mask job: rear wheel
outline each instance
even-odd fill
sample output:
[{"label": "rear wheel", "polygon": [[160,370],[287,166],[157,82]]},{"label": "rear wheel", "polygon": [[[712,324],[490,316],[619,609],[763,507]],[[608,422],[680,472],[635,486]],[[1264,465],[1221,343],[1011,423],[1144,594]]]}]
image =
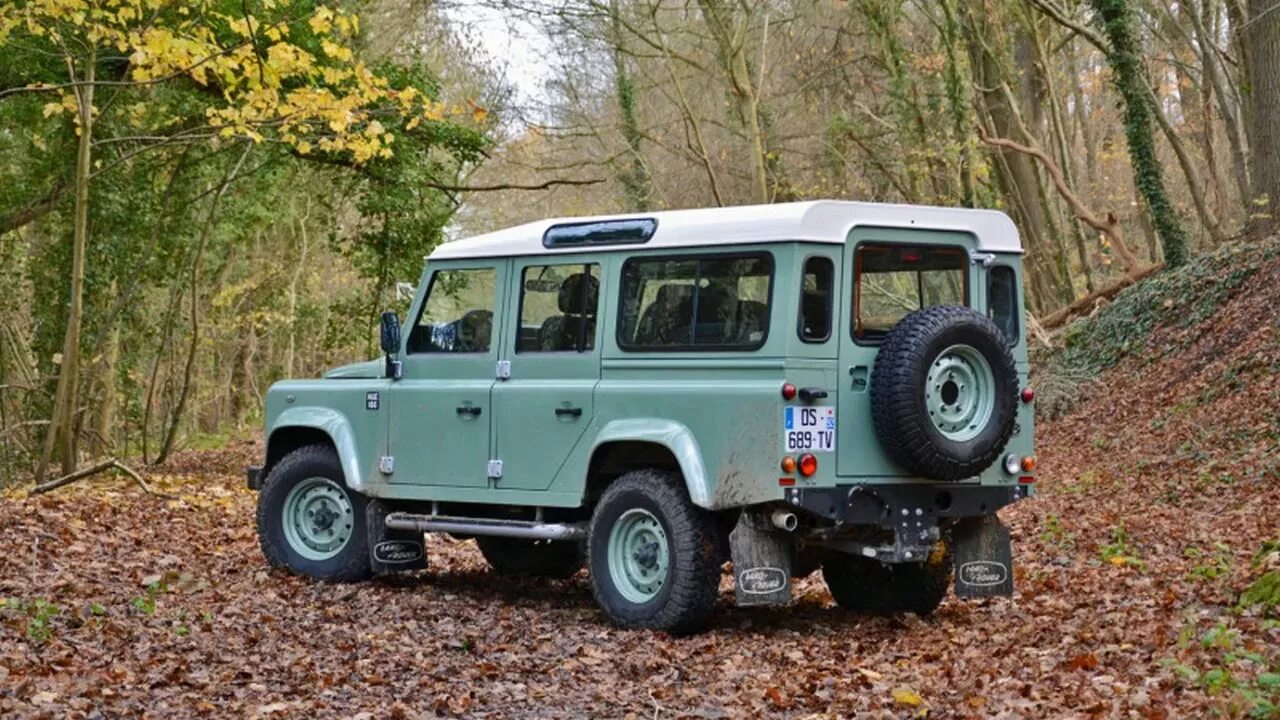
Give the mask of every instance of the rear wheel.
[{"label": "rear wheel", "polygon": [[313,445],[293,451],[273,467],[263,484],[259,497],[256,520],[261,549],[269,564],[318,579],[345,582],[365,579],[371,575],[366,528],[366,498],[346,487],[341,465],[334,449],[325,445]]},{"label": "rear wheel", "polygon": [[702,630],[712,610],[719,586],[720,572],[718,533],[719,527],[716,516],[692,504],[676,474],[651,469],[632,472],[620,477],[606,489],[594,511],[587,545],[593,593],[610,620],[619,626],[662,630],[678,635]]},{"label": "rear wheel", "polygon": [[872,615],[890,615],[903,612],[910,612],[923,616],[930,614],[940,605],[950,587],[952,562],[949,553],[938,553],[939,557],[924,563],[885,564],[870,558],[834,552],[828,555],[823,564],[823,577],[836,603],[842,608]]},{"label": "rear wheel", "polygon": [[502,575],[523,575],[561,579],[571,577],[582,567],[583,556],[580,543],[572,541],[533,540],[514,538],[481,536],[476,538],[476,542],[484,558],[495,572]]}]

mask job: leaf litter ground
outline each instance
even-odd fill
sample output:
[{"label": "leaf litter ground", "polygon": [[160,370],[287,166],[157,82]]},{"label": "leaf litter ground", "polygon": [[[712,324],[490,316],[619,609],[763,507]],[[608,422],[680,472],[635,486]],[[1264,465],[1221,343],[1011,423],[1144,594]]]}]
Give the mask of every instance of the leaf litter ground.
[{"label": "leaf litter ground", "polygon": [[220,450],[185,453],[147,478],[172,499],[145,495],[123,479],[99,478],[26,501],[11,490],[0,512],[0,714],[5,717],[466,717],[1157,718],[1243,716],[1254,706],[1231,686],[1204,681],[1206,668],[1229,667],[1235,679],[1249,675],[1235,655],[1276,653],[1280,632],[1260,614],[1234,611],[1239,591],[1250,581],[1250,558],[1280,523],[1280,387],[1280,263],[1268,261],[1200,326],[1161,325],[1065,416],[1040,427],[1040,496],[1001,512],[1015,539],[1017,595],[978,603],[948,599],[933,617],[864,618],[835,609],[818,574],[797,584],[795,607],[782,610],[733,610],[727,581],[711,631],[689,639],[612,629],[594,606],[585,573],[566,581],[500,579],[488,573],[474,544],[432,537],[431,571],[353,586],[319,584],[265,569],[253,527],[255,495],[243,487],[241,469],[259,457],[259,445],[240,441]]}]

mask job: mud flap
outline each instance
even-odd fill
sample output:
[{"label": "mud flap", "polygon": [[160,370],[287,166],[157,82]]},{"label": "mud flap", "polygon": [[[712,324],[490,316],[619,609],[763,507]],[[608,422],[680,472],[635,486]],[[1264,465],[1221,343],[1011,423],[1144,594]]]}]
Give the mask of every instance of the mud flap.
[{"label": "mud flap", "polygon": [[748,512],[743,512],[729,537],[731,554],[734,570],[735,599],[738,606],[785,605],[791,602],[791,571],[792,541],[788,535],[773,530],[761,520]]},{"label": "mud flap", "polygon": [[952,536],[954,561],[956,569],[955,592],[958,597],[973,598],[995,596],[1009,596],[1013,595],[1012,552],[1009,532],[996,515],[965,519],[954,528]]},{"label": "mud flap", "polygon": [[394,510],[384,501],[374,498],[369,498],[366,505],[366,524],[371,568],[375,574],[382,574],[427,568],[423,533],[411,530],[389,529],[385,526],[385,517]]}]

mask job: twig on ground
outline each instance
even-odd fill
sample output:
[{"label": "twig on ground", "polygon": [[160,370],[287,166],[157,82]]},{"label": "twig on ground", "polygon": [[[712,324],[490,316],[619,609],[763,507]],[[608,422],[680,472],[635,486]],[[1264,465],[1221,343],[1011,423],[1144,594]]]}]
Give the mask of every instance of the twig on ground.
[{"label": "twig on ground", "polygon": [[43,483],[31,489],[28,496],[32,496],[45,493],[110,469],[118,470],[128,476],[145,492],[150,495],[164,497],[172,497],[172,496],[152,490],[139,474],[115,458],[110,458],[94,465],[71,473],[62,477]]}]

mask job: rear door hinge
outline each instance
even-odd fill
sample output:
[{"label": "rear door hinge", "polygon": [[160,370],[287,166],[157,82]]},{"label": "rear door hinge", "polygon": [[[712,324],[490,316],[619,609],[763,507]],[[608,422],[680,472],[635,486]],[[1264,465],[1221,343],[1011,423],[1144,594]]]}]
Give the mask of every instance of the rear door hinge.
[{"label": "rear door hinge", "polygon": [[503,461],[498,459],[490,459],[487,464],[487,477],[490,479],[498,479],[502,477],[503,471]]},{"label": "rear door hinge", "polygon": [[500,380],[505,380],[511,378],[511,364],[509,360],[499,360],[496,362],[495,377]]},{"label": "rear door hinge", "polygon": [[972,263],[984,267],[988,267],[995,261],[996,257],[994,254],[970,250],[969,255]]},{"label": "rear door hinge", "polygon": [[381,456],[379,462],[379,469],[382,474],[387,475],[393,474],[394,470],[394,456]]}]

